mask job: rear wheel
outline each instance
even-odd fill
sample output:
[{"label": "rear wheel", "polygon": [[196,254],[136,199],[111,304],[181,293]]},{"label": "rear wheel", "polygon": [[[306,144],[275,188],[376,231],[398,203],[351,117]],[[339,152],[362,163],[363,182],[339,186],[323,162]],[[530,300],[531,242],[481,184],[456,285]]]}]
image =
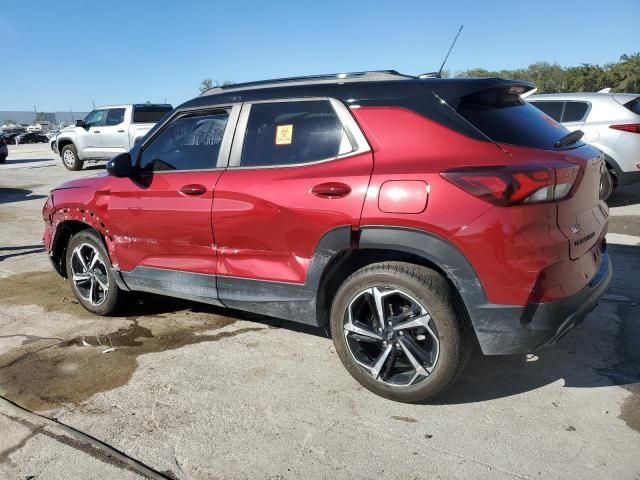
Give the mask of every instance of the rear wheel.
[{"label": "rear wheel", "polygon": [[65,145],[62,149],[61,154],[62,160],[64,165],[68,170],[75,171],[81,170],[83,166],[84,162],[79,159],[76,149],[73,145]]},{"label": "rear wheel", "polygon": [[609,198],[612,193],[614,189],[615,183],[614,178],[609,169],[607,167],[604,171],[601,177],[600,186],[600,198],[605,201]]},{"label": "rear wheel", "polygon": [[80,232],[73,236],[68,244],[66,254],[66,270],[68,279],[74,294],[85,309],[97,315],[109,315],[116,312],[123,300],[123,293],[118,287],[112,274],[110,259],[99,235],[94,230],[88,229]]},{"label": "rear wheel", "polygon": [[368,266],[356,272],[345,281],[336,294],[331,313],[331,331],[337,353],[350,374],[364,387],[383,397],[404,402],[415,402],[434,397],[448,388],[463,370],[471,349],[469,328],[454,306],[454,294],[445,279],[436,272],[425,267],[397,262],[385,262]]},{"label": "rear wheel", "polygon": [[6,155],[4,156],[0,156],[0,163],[4,163],[6,160],[7,156]]}]

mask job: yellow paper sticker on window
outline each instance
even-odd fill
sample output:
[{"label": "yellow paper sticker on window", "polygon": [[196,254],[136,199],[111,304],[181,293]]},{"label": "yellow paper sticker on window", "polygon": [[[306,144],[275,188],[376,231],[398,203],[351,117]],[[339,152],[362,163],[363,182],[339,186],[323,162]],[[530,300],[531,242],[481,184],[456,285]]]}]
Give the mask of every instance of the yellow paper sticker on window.
[{"label": "yellow paper sticker on window", "polygon": [[293,125],[289,124],[290,125],[278,125],[276,131],[275,145],[288,145],[292,143]]}]

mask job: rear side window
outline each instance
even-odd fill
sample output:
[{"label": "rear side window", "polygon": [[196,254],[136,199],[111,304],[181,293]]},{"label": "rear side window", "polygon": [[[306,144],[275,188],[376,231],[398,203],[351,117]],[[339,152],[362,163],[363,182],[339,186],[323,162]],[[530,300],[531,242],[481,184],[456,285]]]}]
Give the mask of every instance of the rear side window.
[{"label": "rear side window", "polygon": [[145,106],[139,105],[141,106],[134,106],[133,115],[133,123],[154,123],[158,122],[166,114],[171,111],[172,111],[172,107],[169,105],[157,105]]},{"label": "rear side window", "polygon": [[542,149],[553,149],[556,142],[570,132],[555,120],[534,106],[526,102],[516,93],[512,93],[501,87],[486,90],[464,97],[460,101],[457,109],[458,113],[488,137],[495,142]]},{"label": "rear side window", "polygon": [[256,167],[300,164],[328,159],[353,150],[352,146],[340,121],[329,101],[298,101],[294,102],[261,103],[252,105],[245,136],[240,166],[249,166]]},{"label": "rear side window", "polygon": [[536,102],[531,102],[533,105],[542,111],[550,117],[559,122],[561,121],[564,102],[546,101],[538,101]]},{"label": "rear side window", "polygon": [[107,116],[105,126],[113,126],[118,125],[124,121],[125,109],[123,108],[118,108],[114,109],[110,109]]},{"label": "rear side window", "polygon": [[640,97],[638,97],[623,105],[625,106],[625,107],[636,114],[640,115]]},{"label": "rear side window", "polygon": [[575,122],[582,121],[586,114],[589,107],[589,104],[585,102],[567,101],[565,104],[564,110],[562,118],[562,122]]},{"label": "rear side window", "polygon": [[226,110],[202,115],[181,117],[175,120],[160,132],[142,152],[139,166],[146,171],[189,170],[210,169],[216,167],[221,144],[229,116]]}]

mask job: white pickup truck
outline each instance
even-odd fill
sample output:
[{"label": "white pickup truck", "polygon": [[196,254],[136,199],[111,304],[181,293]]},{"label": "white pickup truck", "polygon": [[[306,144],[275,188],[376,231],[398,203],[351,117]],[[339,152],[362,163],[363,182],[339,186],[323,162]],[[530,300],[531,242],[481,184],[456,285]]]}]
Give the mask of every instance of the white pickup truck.
[{"label": "white pickup truck", "polygon": [[112,105],[100,107],[89,113],[84,120],[77,120],[75,126],[62,129],[50,146],[59,154],[65,167],[70,170],[81,170],[85,162],[107,161],[121,153],[128,152],[138,140],[142,138],[164,115],[172,110],[172,106],[167,104],[130,104],[126,105]]}]

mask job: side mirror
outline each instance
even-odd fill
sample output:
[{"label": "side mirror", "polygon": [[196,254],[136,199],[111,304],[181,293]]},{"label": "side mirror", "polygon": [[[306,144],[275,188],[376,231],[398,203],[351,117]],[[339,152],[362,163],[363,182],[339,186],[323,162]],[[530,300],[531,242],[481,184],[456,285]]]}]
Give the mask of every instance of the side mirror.
[{"label": "side mirror", "polygon": [[131,157],[129,153],[123,153],[118,155],[109,161],[106,166],[106,169],[109,174],[119,178],[130,177],[133,172],[132,162]]},{"label": "side mirror", "polygon": [[85,124],[84,125],[84,120],[76,120],[75,124],[77,128],[78,127],[84,128]]}]

